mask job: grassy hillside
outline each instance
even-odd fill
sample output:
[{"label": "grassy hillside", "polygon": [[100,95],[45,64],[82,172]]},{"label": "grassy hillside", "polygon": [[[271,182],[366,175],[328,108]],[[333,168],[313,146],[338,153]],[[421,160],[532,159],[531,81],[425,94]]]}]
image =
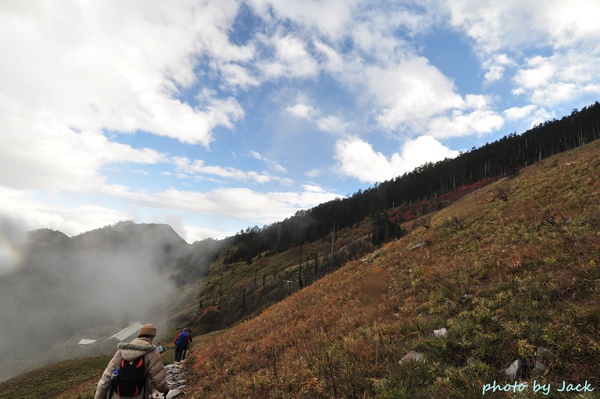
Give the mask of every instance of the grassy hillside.
[{"label": "grassy hillside", "polygon": [[41,368],[0,384],[0,398],[13,399],[38,398],[92,398],[95,391],[95,386],[112,355],[108,356],[69,360]]},{"label": "grassy hillside", "polygon": [[[364,239],[370,228],[364,223],[319,241],[278,254],[264,254],[248,263],[223,264],[224,254],[211,265],[210,275],[200,282],[180,288],[180,313],[173,315],[174,324],[190,324],[196,333],[221,325],[224,318],[247,319],[231,328],[196,337],[189,357],[191,398],[439,398],[518,397],[513,393],[487,392],[482,396],[485,385],[509,386],[503,371],[519,358],[525,363],[518,382],[527,382],[518,398],[558,397],[598,398],[600,389],[600,301],[600,206],[600,140],[548,159],[522,170],[518,175],[481,187],[435,213],[426,215],[427,222],[412,221],[404,226],[410,233],[367,256],[361,252],[370,247]],[[54,365],[0,385],[0,398],[44,398],[88,399],[108,359],[91,358],[72,361],[85,366],[74,379],[65,372],[72,363]],[[584,386],[594,392],[558,392],[564,383]],[[337,270],[330,256],[333,250],[348,261]],[[422,355],[421,361],[399,363],[411,350]],[[538,388],[550,383],[550,390],[534,392],[534,380]],[[434,331],[447,328],[446,336],[436,338]],[[297,290],[301,264],[304,288]],[[236,315],[226,313],[235,308]]]},{"label": "grassy hillside", "polygon": [[[503,371],[519,358],[526,364],[518,380],[530,383],[518,397],[538,397],[533,385],[551,384],[547,397],[577,397],[577,392],[558,392],[563,383],[588,384],[596,390],[579,397],[598,397],[600,360],[600,307],[599,303],[600,281],[600,207],[600,142],[558,155],[522,170],[518,176],[488,185],[431,216],[430,228],[419,227],[403,238],[386,245],[372,261],[356,260],[268,309],[259,316],[220,333],[195,340],[194,389],[196,397],[211,398],[235,397],[280,398],[383,397],[481,397],[485,384],[507,385]],[[400,359],[413,350],[422,354],[424,360],[400,364]],[[446,337],[436,337],[433,330],[448,329]],[[501,393],[488,391],[485,396],[498,397]]]},{"label": "grassy hillside", "polygon": [[[19,376],[4,382],[0,383],[0,399],[93,399],[97,383],[114,352],[109,355],[103,356],[96,356],[75,359],[54,363]],[[168,345],[162,355],[163,364],[168,364],[173,362],[174,351]]]},{"label": "grassy hillside", "polygon": [[350,228],[330,233],[318,241],[305,243],[281,252],[264,251],[249,261],[227,262],[227,258],[236,248],[235,244],[228,247],[211,263],[207,276],[179,288],[179,295],[173,308],[180,310],[172,315],[172,324],[182,327],[186,325],[192,327],[195,334],[205,333],[227,327],[237,322],[254,316],[274,304],[336,269],[347,259],[358,259],[373,251],[375,247],[369,241],[370,223],[367,219]]}]

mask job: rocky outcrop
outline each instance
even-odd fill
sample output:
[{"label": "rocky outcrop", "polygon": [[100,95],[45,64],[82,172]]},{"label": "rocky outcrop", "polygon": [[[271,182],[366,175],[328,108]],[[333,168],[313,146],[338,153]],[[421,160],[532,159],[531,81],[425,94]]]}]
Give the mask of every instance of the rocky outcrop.
[{"label": "rocky outcrop", "polygon": [[[168,364],[164,366],[167,377],[167,380],[171,389],[167,397],[169,399],[177,398],[181,398],[185,397],[187,389],[187,371],[182,364]],[[159,393],[158,391],[154,390],[150,398],[160,399],[164,398],[163,394]]]}]

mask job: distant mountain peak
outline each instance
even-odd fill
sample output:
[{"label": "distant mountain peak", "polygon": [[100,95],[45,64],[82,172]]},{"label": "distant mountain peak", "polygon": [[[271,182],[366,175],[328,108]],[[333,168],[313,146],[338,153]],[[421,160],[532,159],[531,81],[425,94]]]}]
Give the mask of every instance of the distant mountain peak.
[{"label": "distant mountain peak", "polygon": [[71,239],[67,235],[59,231],[47,228],[43,228],[28,232],[29,244],[30,247],[41,246],[49,246],[57,244]]}]

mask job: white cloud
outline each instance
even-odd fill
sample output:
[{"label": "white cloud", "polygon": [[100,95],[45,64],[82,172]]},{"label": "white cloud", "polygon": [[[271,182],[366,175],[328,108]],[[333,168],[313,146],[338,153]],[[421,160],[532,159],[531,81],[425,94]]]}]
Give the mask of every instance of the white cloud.
[{"label": "white cloud", "polygon": [[513,0],[501,1],[458,0],[447,2],[452,25],[464,32],[475,42],[475,48],[482,60],[482,67],[486,72],[485,79],[489,83],[499,80],[508,65],[517,69],[514,79],[513,95],[525,96],[532,102],[541,106],[554,106],[566,103],[576,98],[592,98],[600,93],[595,77],[600,73],[600,26],[595,19],[600,13],[600,3],[594,0],[581,0],[570,2],[559,0],[538,1],[534,0]]},{"label": "white cloud", "polygon": [[209,238],[216,239],[223,239],[227,237],[235,236],[236,231],[224,231],[206,227],[200,226],[192,226],[183,226],[182,228],[184,232],[182,236],[188,243],[192,243],[198,241]]},{"label": "white cloud", "polygon": [[345,33],[352,21],[352,14],[355,4],[360,2],[357,0],[330,0],[326,1],[314,0],[300,1],[278,0],[249,0],[248,3],[261,15],[266,18],[272,10],[278,18],[287,19],[303,25],[310,30],[314,29],[332,39],[337,39]]},{"label": "white cloud", "polygon": [[[3,132],[0,136],[0,181],[3,186],[15,188],[78,191],[93,191],[98,185],[102,185],[105,179],[100,173],[100,169],[106,165],[125,162],[143,164],[151,164],[165,161],[164,155],[152,149],[135,149],[127,145],[109,141],[101,132],[87,130],[78,132],[63,126],[49,115],[44,118],[39,118],[34,115],[27,119],[17,113],[6,117],[4,121]],[[10,111],[10,106],[1,109]]]},{"label": "white cloud", "polygon": [[251,75],[250,71],[237,64],[228,63],[220,67],[221,72],[225,81],[232,86],[238,86],[243,89],[247,89],[253,86],[257,86],[261,83],[255,77]]},{"label": "white cloud", "polygon": [[556,72],[554,65],[550,62],[548,58],[542,57],[534,57],[528,61],[528,69],[521,69],[515,77],[515,80],[519,86],[526,90],[533,89],[543,86],[547,86],[550,80],[552,79]]},{"label": "white cloud", "polygon": [[318,168],[314,168],[316,169],[311,169],[305,172],[305,176],[311,179],[313,179],[319,176],[323,173],[323,170]]},{"label": "white cloud", "polygon": [[318,72],[318,65],[315,59],[309,53],[300,39],[292,35],[279,36],[279,35],[268,37],[263,35],[261,41],[269,47],[274,48],[274,55],[272,59],[267,59],[261,60],[256,63],[257,68],[262,72],[264,79],[269,80],[283,78],[304,78],[316,76]]},{"label": "white cloud", "polygon": [[429,123],[429,134],[433,137],[439,138],[460,137],[470,136],[474,134],[481,135],[493,132],[499,130],[504,124],[504,119],[495,112],[489,109],[479,108],[467,113],[460,110],[453,111],[451,116],[436,117],[431,119]]},{"label": "white cloud", "polygon": [[333,74],[338,73],[342,71],[346,68],[345,61],[342,55],[332,47],[325,43],[320,40],[314,40],[313,43],[317,52],[317,58],[323,58],[321,64],[323,68]]},{"label": "white cloud", "polygon": [[487,84],[500,80],[503,76],[507,67],[513,67],[517,65],[515,61],[510,58],[507,54],[496,54],[491,57],[482,63],[482,67],[486,72],[484,77]]},{"label": "white cloud", "polygon": [[297,104],[285,108],[285,112],[292,116],[304,119],[312,120],[312,119],[319,114],[319,111],[307,104],[297,103]]},{"label": "white cloud", "polygon": [[314,187],[305,187],[301,192],[271,192],[261,193],[245,188],[220,188],[210,192],[204,193],[192,191],[182,191],[171,189],[159,193],[155,196],[146,198],[147,203],[162,207],[166,204],[172,209],[201,213],[240,220],[249,223],[247,225],[271,223],[282,220],[293,215],[297,210],[309,208],[323,202],[336,198],[338,196],[328,192],[315,190]]},{"label": "white cloud", "polygon": [[[600,96],[600,90],[595,77],[600,74],[600,53],[586,54],[570,50],[567,54],[558,54],[548,57],[537,56],[527,60],[526,65],[515,75],[514,80],[517,86],[512,92],[516,95],[528,96],[531,102],[540,106],[553,106],[571,101],[575,98],[589,96]],[[600,46],[600,39],[597,45]]]},{"label": "white cloud", "polygon": [[262,160],[262,157],[260,153],[256,151],[251,151],[249,155],[255,159],[260,160]]},{"label": "white cloud", "polygon": [[507,119],[511,121],[524,121],[523,125],[528,129],[532,127],[537,124],[553,119],[555,116],[555,114],[537,106],[532,104],[533,105],[529,105],[521,107],[513,107],[508,109],[503,112]]},{"label": "white cloud", "polygon": [[405,142],[400,153],[394,153],[388,157],[382,153],[374,150],[371,144],[357,137],[350,137],[337,141],[335,157],[339,164],[341,174],[358,179],[363,182],[373,183],[391,179],[411,170],[427,162],[435,162],[442,159],[455,157],[459,153],[445,147],[433,137],[427,136],[421,136],[415,139]]},{"label": "white cloud", "polygon": [[[50,206],[36,198],[33,194],[7,190],[0,187],[4,208],[20,210],[11,212],[11,218],[18,220],[23,230],[31,230],[39,228],[50,228],[72,236],[124,220],[134,220],[141,223],[148,222],[170,223],[186,241],[190,243],[208,237],[222,239],[235,233],[232,225],[248,226],[258,224],[267,224],[282,220],[294,214],[301,209],[305,209],[330,200],[338,196],[314,186],[308,186],[299,192],[279,192],[261,193],[244,188],[221,189],[206,193],[171,189],[152,195],[122,191],[120,196],[127,199],[131,206],[128,211],[120,211],[100,206],[71,206],[61,195],[57,199],[57,205]],[[213,223],[209,227],[201,222],[207,218],[216,217],[221,223]],[[146,211],[153,208],[162,213],[166,208],[172,216]],[[8,254],[0,253],[0,258]],[[225,230],[218,230],[221,225]],[[9,201],[15,202],[12,207]]]},{"label": "white cloud", "polygon": [[568,26],[577,25],[564,16],[563,7],[576,9],[580,8],[577,3],[581,4],[586,2],[573,2],[568,5],[561,0],[550,0],[542,3],[535,0],[508,0],[500,2],[490,0],[486,1],[472,0],[455,0],[445,2],[450,12],[450,23],[460,30],[465,32],[476,44],[476,49],[482,54],[494,54],[502,49],[509,50],[521,49],[528,46],[545,46],[556,41],[557,32],[563,31]]},{"label": "white cloud", "polygon": [[296,104],[285,108],[284,112],[294,117],[307,120],[308,121],[313,122],[317,129],[323,132],[335,134],[344,134],[349,124],[339,117],[334,115],[321,116],[321,111],[309,105],[302,103],[298,103]]},{"label": "white cloud", "polygon": [[430,65],[424,57],[413,57],[404,60],[394,67],[384,68],[375,66],[366,68],[367,90],[383,108],[377,118],[382,127],[389,129],[396,129],[403,124],[420,125],[423,120],[452,108],[459,107],[462,102],[461,97],[454,92],[455,88],[453,83],[436,68]]},{"label": "white cloud", "polygon": [[42,198],[33,191],[13,190],[0,186],[0,196],[2,200],[3,212],[10,212],[11,219],[18,220],[25,230],[31,230],[41,228],[48,228],[60,231],[70,236],[112,224],[122,220],[130,220],[132,215],[125,211],[94,205],[72,205],[75,199],[69,195],[55,194],[49,198]]},{"label": "white cloud", "polygon": [[463,98],[455,92],[455,85],[437,69],[429,64],[427,60],[421,57],[414,57],[404,60],[394,68],[384,69],[376,67],[367,69],[367,76],[370,94],[384,107],[377,118],[382,127],[391,130],[409,127],[417,132],[424,132],[435,137],[453,137],[489,133],[503,126],[503,118],[490,109],[489,99],[479,95],[467,95]]},{"label": "white cloud", "polygon": [[[215,217],[223,221],[223,226],[230,226],[234,219],[234,224],[247,226],[257,224],[273,223],[291,216],[301,209],[306,209],[328,201],[339,196],[314,185],[307,185],[298,191],[286,191],[261,193],[247,188],[221,188],[208,192],[176,190],[172,188],[151,194],[140,191],[135,193],[125,187],[113,186],[98,187],[102,194],[114,198],[124,199],[129,205],[127,210],[117,210],[95,205],[72,205],[68,195],[56,194],[55,205],[48,205],[47,200],[39,198],[32,192],[12,190],[0,187],[3,209],[11,209],[11,218],[19,221],[25,230],[41,228],[49,228],[61,231],[70,236],[112,224],[124,220],[134,220],[141,223],[148,222],[177,222],[177,231],[189,242],[208,237],[200,232],[211,232],[213,238],[223,238],[232,232],[230,227],[223,231],[215,229],[218,223],[212,223],[212,227],[193,224],[194,219],[209,217]],[[172,216],[164,216],[165,209]],[[184,226],[180,226],[183,220],[188,221]]]},{"label": "white cloud", "polygon": [[415,167],[420,166],[427,162],[436,162],[448,158],[453,158],[459,155],[459,151],[452,150],[444,146],[437,140],[433,137],[429,136],[420,136],[413,140],[409,140],[403,144],[401,152],[402,158],[406,164],[404,172],[413,170]]},{"label": "white cloud", "polygon": [[348,124],[338,117],[336,116],[330,115],[325,117],[319,118],[316,121],[317,128],[323,132],[339,134],[345,133]]},{"label": "white cloud", "polygon": [[545,4],[535,11],[541,11],[540,16],[542,20],[538,26],[546,31],[555,43],[557,47],[569,47],[576,44],[581,41],[595,40],[600,34],[600,27],[597,20],[597,16],[600,15],[600,3],[593,0],[580,0],[567,3],[557,0]]},{"label": "white cloud", "polygon": [[508,109],[503,112],[507,119],[511,121],[521,120],[526,118],[532,114],[537,108],[534,104],[521,107],[512,107]]},{"label": "white cloud", "polygon": [[[214,99],[196,109],[176,99],[177,85],[188,86],[195,82],[193,55],[201,51],[211,51],[216,56],[225,56],[228,51],[237,55],[245,52],[229,50],[233,47],[227,40],[226,28],[238,9],[235,1],[219,1],[219,7],[208,2],[203,9],[190,7],[174,7],[158,1],[145,2],[143,8],[136,2],[127,3],[106,1],[98,3],[69,3],[61,1],[41,1],[32,5],[9,8],[4,7],[0,13],[0,47],[11,54],[0,66],[0,92],[17,106],[25,119],[40,113],[52,115],[54,119],[65,126],[81,129],[106,129],[123,132],[143,130],[159,135],[176,138],[183,142],[209,145],[215,126],[231,126],[231,121],[241,116],[240,107],[231,99],[222,101]],[[203,43],[221,43],[221,47],[208,47]],[[29,134],[29,126],[25,125],[21,134]],[[0,113],[5,117],[6,111],[0,108]]]},{"label": "white cloud", "polygon": [[[193,55],[200,51],[210,51],[217,57],[248,59],[247,51],[228,44],[226,28],[235,15],[237,2],[227,1],[208,3],[203,8],[175,7],[158,1],[132,2],[105,1],[98,3],[78,3],[59,1],[44,1],[0,7],[0,47],[7,56],[0,66],[0,118],[3,122],[0,150],[0,181],[4,186],[53,190],[91,190],[104,184],[105,179],[100,173],[107,164],[125,162],[148,164],[165,161],[158,151],[145,148],[139,149],[113,141],[101,131],[122,132],[144,131],[190,143],[208,145],[212,139],[212,130],[218,126],[233,127],[232,123],[244,115],[241,108],[234,98],[219,99],[209,92],[203,91],[196,108],[176,98],[178,86],[189,86],[195,82]],[[206,42],[219,42],[221,47],[207,47]]]},{"label": "white cloud", "polygon": [[[289,179],[273,175],[267,172],[244,171],[240,169],[229,167],[225,167],[213,165],[205,165],[204,161],[198,160],[191,161],[185,157],[173,157],[172,160],[178,171],[182,172],[187,175],[210,175],[232,179],[238,181],[252,181],[263,184],[275,181],[279,182],[285,185],[289,185],[293,182]],[[273,162],[272,166],[281,172],[282,167]]]},{"label": "white cloud", "polygon": [[270,169],[277,173],[285,173],[287,169],[277,162],[267,158],[261,155],[258,151],[254,151],[249,152],[254,159],[262,161],[266,163],[269,168]]}]

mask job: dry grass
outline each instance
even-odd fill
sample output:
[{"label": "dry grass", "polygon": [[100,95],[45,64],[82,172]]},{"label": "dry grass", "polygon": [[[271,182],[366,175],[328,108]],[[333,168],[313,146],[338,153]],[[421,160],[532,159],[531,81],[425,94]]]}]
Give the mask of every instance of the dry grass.
[{"label": "dry grass", "polygon": [[[372,262],[353,261],[253,318],[219,334],[196,339],[193,389],[198,398],[314,398],[481,397],[483,384],[502,380],[502,370],[518,357],[530,366],[523,379],[561,386],[562,381],[599,384],[600,342],[597,332],[600,321],[599,291],[600,211],[598,205],[600,165],[600,142],[559,155],[523,170],[519,176],[484,187],[431,216],[429,229],[418,228],[409,235],[385,246]],[[425,354],[425,361],[399,365],[400,358],[413,349]],[[548,349],[543,372],[533,369],[539,347]],[[445,327],[449,332],[445,338],[436,338],[432,331]],[[425,245],[412,250],[413,246],[424,241]],[[518,397],[534,397],[531,391]],[[550,397],[561,397],[555,390]],[[499,200],[498,191],[506,197]]]}]

